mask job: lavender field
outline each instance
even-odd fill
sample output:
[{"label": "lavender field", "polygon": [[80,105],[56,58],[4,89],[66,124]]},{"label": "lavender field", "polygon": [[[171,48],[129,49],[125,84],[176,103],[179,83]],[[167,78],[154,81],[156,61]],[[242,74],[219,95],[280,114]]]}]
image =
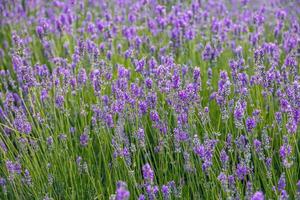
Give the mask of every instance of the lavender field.
[{"label": "lavender field", "polygon": [[300,200],[300,53],[300,2],[295,0],[114,0],[0,0],[0,199],[19,200],[215,200],[223,199],[236,200]]}]

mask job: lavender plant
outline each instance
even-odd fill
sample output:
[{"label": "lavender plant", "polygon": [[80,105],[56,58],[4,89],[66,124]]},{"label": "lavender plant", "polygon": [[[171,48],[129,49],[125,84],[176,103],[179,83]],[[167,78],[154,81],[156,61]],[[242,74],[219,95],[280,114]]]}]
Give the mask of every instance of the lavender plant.
[{"label": "lavender plant", "polygon": [[185,1],[129,0],[99,1],[95,0],[56,0],[52,1],[36,0],[25,1],[21,0],[8,1],[0,0],[0,199],[101,199],[122,200],[137,199],[141,200],[202,199],[239,199],[252,200],[275,199],[300,199],[300,81],[299,67],[300,57],[300,6],[297,1],[279,0],[258,1],[254,0],[198,0]]}]

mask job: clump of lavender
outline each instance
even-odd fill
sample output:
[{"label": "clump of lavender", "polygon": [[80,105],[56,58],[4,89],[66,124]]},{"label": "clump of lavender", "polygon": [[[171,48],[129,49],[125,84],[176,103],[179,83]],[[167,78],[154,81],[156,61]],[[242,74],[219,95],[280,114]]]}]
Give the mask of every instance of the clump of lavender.
[{"label": "clump of lavender", "polygon": [[29,1],[16,0],[0,2],[0,158],[0,199],[96,199],[177,199],[299,199],[299,167],[300,81],[299,69],[300,49],[300,35],[299,6],[298,2],[285,0],[241,1],[215,0],[204,2],[195,0],[191,1],[105,0]]},{"label": "clump of lavender", "polygon": [[127,189],[127,185],[126,183],[122,181],[118,181],[117,186],[116,192],[113,196],[112,194],[110,198],[112,200],[128,200],[130,196],[130,192]]},{"label": "clump of lavender", "polygon": [[[238,101],[236,104],[234,111],[234,120],[235,124],[238,129],[242,129],[243,127],[243,121],[242,121],[244,117],[245,113],[246,106],[246,102],[244,101]],[[249,122],[248,123],[247,127],[249,127],[249,124],[252,128],[253,125],[252,124],[251,126]]]},{"label": "clump of lavender", "polygon": [[290,145],[288,144],[286,138],[284,142],[284,144],[280,147],[279,152],[280,157],[282,161],[283,166],[288,168],[292,165],[292,161],[289,160],[291,160],[290,156],[291,158],[292,149]]},{"label": "clump of lavender", "polygon": [[161,189],[161,191],[163,195],[164,200],[166,200],[170,199],[170,189],[168,185],[163,185]]},{"label": "clump of lavender", "polygon": [[145,147],[145,134],[144,129],[140,128],[139,128],[136,134],[136,137],[138,141],[138,143],[142,148]]},{"label": "clump of lavender", "polygon": [[146,192],[146,196],[151,200],[156,199],[157,196],[159,191],[159,187],[158,186],[154,184],[154,172],[151,167],[147,162],[142,168],[142,174],[144,179],[144,183],[143,187],[144,187]]},{"label": "clump of lavender", "polygon": [[32,129],[32,127],[30,123],[28,121],[24,113],[20,112],[22,113],[17,113],[17,114],[16,118],[15,118],[13,123],[16,129],[21,133],[30,134]]},{"label": "clump of lavender", "polygon": [[0,177],[0,185],[4,194],[6,195],[7,193],[6,183],[6,179],[2,177]]},{"label": "clump of lavender", "polygon": [[154,173],[152,169],[151,168],[151,167],[148,163],[144,165],[142,169],[143,177],[147,185],[148,184],[152,184],[153,182],[154,177]]},{"label": "clump of lavender", "polygon": [[88,131],[86,128],[83,133],[80,135],[79,140],[80,144],[82,147],[86,147],[88,145],[89,141],[89,136]]},{"label": "clump of lavender", "polygon": [[252,195],[251,200],[264,200],[264,194],[260,191],[256,192],[255,192],[253,196]]},{"label": "clump of lavender", "polygon": [[21,174],[22,172],[22,167],[21,165],[18,161],[14,162],[10,160],[7,160],[5,165],[9,175],[8,177],[9,181],[13,182],[16,176]]},{"label": "clump of lavender", "polygon": [[196,155],[197,154],[203,161],[202,168],[204,171],[208,171],[208,169],[213,165],[212,160],[214,153],[215,147],[218,141],[219,140],[211,140],[209,139],[205,140],[204,144],[201,144],[197,136],[195,136],[194,139],[194,147],[193,149]]}]

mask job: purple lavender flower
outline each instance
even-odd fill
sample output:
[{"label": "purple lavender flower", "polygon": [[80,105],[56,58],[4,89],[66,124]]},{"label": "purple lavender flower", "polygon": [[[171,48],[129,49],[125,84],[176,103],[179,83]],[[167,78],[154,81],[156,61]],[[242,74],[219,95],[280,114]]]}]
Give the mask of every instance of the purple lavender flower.
[{"label": "purple lavender flower", "polygon": [[158,111],[152,110],[150,113],[150,119],[154,122],[159,122],[160,118],[158,113],[156,112]]},{"label": "purple lavender flower", "polygon": [[140,101],[139,104],[139,111],[141,112],[138,112],[142,115],[146,114],[147,112],[147,103],[144,101]]},{"label": "purple lavender flower", "polygon": [[253,144],[254,148],[256,152],[260,152],[261,150],[261,143],[258,139],[254,139]]},{"label": "purple lavender flower", "polygon": [[148,163],[144,165],[142,169],[143,175],[143,177],[147,184],[148,183],[152,183],[154,178],[154,174],[153,170],[152,170],[150,165]]},{"label": "purple lavender flower", "polygon": [[53,142],[53,137],[51,136],[49,136],[46,141],[48,146],[51,147],[52,146],[54,141]]},{"label": "purple lavender flower", "polygon": [[42,89],[41,92],[41,98],[40,96],[41,101],[45,102],[44,101],[48,98],[48,91],[46,89]]},{"label": "purple lavender flower", "polygon": [[227,177],[225,173],[221,172],[218,177],[218,179],[221,183],[224,188],[226,188],[227,182]]},{"label": "purple lavender flower", "polygon": [[286,127],[289,134],[295,134],[297,130],[297,122],[296,124],[295,120],[291,119],[287,122]]},{"label": "purple lavender flower", "polygon": [[59,94],[56,98],[55,102],[58,108],[59,108],[63,107],[64,101],[64,96],[60,95]]},{"label": "purple lavender flower", "polygon": [[229,159],[229,157],[224,149],[223,148],[220,154],[220,159],[223,166],[224,167],[226,167],[227,163]]},{"label": "purple lavender flower", "polygon": [[175,128],[174,131],[175,140],[179,142],[182,142],[188,140],[189,136],[188,133],[185,132],[185,131],[178,129],[180,128]]},{"label": "purple lavender flower", "polygon": [[197,81],[200,77],[200,68],[197,67],[194,69],[193,76],[194,81]]},{"label": "purple lavender flower", "polygon": [[70,127],[69,130],[71,134],[74,134],[76,130],[76,128],[74,127]]},{"label": "purple lavender flower", "polygon": [[285,190],[286,185],[285,174],[283,173],[280,177],[280,179],[278,181],[278,191],[283,192],[281,191]]},{"label": "purple lavender flower", "polygon": [[119,181],[117,185],[116,196],[115,195],[115,200],[128,200],[130,196],[130,192],[127,190],[127,186],[125,182]]},{"label": "purple lavender flower", "polygon": [[152,79],[148,78],[145,80],[145,83],[148,89],[151,89],[152,87],[153,82]]},{"label": "purple lavender flower", "polygon": [[241,101],[238,101],[234,110],[234,115],[235,123],[237,127],[238,128],[242,127],[242,122],[241,122],[244,116],[245,108],[246,107],[245,102]]},{"label": "purple lavender flower", "polygon": [[249,171],[247,167],[243,164],[238,164],[237,166],[236,173],[237,177],[241,180],[243,180],[248,173]]},{"label": "purple lavender flower", "polygon": [[18,114],[16,118],[14,120],[14,125],[19,132],[23,133],[28,134],[30,133],[32,129],[31,125],[27,120],[26,116],[23,114]]},{"label": "purple lavender flower", "polygon": [[6,179],[2,177],[0,177],[0,186],[3,187],[6,185]]},{"label": "purple lavender flower", "polygon": [[81,134],[80,138],[80,142],[81,146],[85,147],[86,146],[88,145],[89,137],[89,135],[88,134],[84,132],[85,133]]},{"label": "purple lavender flower", "polygon": [[256,192],[255,192],[253,196],[252,195],[251,200],[264,200],[264,196],[262,192],[260,191]]},{"label": "purple lavender flower", "polygon": [[289,198],[289,196],[286,190],[282,190],[280,193],[280,200],[288,200]]},{"label": "purple lavender flower", "polygon": [[140,128],[139,128],[136,134],[136,136],[140,145],[143,147],[145,146],[145,136],[144,129]]},{"label": "purple lavender flower", "polygon": [[146,198],[142,193],[138,198],[138,200],[146,200]]},{"label": "purple lavender flower", "polygon": [[290,166],[290,162],[289,164],[288,160],[292,152],[292,149],[290,145],[286,143],[282,145],[279,150],[279,155],[282,161],[282,162],[285,167],[289,167]]},{"label": "purple lavender flower", "polygon": [[216,52],[214,48],[212,47],[210,43],[207,43],[203,52],[202,53],[202,59],[206,61],[213,61],[216,57]]},{"label": "purple lavender flower", "polygon": [[152,200],[156,199],[156,195],[157,195],[159,191],[159,187],[157,186],[153,186],[149,184],[147,186],[146,184],[146,189],[147,195],[150,200]]},{"label": "purple lavender flower", "polygon": [[7,161],[6,162],[6,167],[8,171],[11,176],[14,176],[14,174],[21,174],[22,170],[22,167],[20,163],[18,162],[13,162],[9,160]]},{"label": "purple lavender flower", "polygon": [[6,145],[0,138],[0,150],[1,148],[3,152],[7,152],[7,150],[8,150]]},{"label": "purple lavender flower", "polygon": [[58,136],[60,141],[65,141],[67,139],[67,135],[65,134],[61,134]]},{"label": "purple lavender flower", "polygon": [[235,184],[235,177],[233,175],[229,175],[228,178],[228,184],[232,186],[236,185]]},{"label": "purple lavender flower", "polygon": [[161,192],[162,190],[164,200],[166,200],[170,199],[170,190],[169,186],[165,185],[163,185],[161,189]]},{"label": "purple lavender flower", "polygon": [[87,79],[87,77],[86,72],[84,68],[81,68],[78,74],[78,78],[77,78],[79,86],[80,85],[82,85],[86,83]]},{"label": "purple lavender flower", "polygon": [[281,124],[282,120],[282,116],[281,112],[276,112],[275,115],[276,120],[278,124]]},{"label": "purple lavender flower", "polygon": [[32,185],[32,181],[30,173],[28,169],[25,169],[24,174],[24,179],[23,180],[25,183],[26,184],[30,186]]},{"label": "purple lavender flower", "polygon": [[250,132],[251,132],[254,127],[255,129],[256,123],[256,122],[254,118],[253,117],[249,117],[248,119],[247,117],[246,123],[247,131]]}]

